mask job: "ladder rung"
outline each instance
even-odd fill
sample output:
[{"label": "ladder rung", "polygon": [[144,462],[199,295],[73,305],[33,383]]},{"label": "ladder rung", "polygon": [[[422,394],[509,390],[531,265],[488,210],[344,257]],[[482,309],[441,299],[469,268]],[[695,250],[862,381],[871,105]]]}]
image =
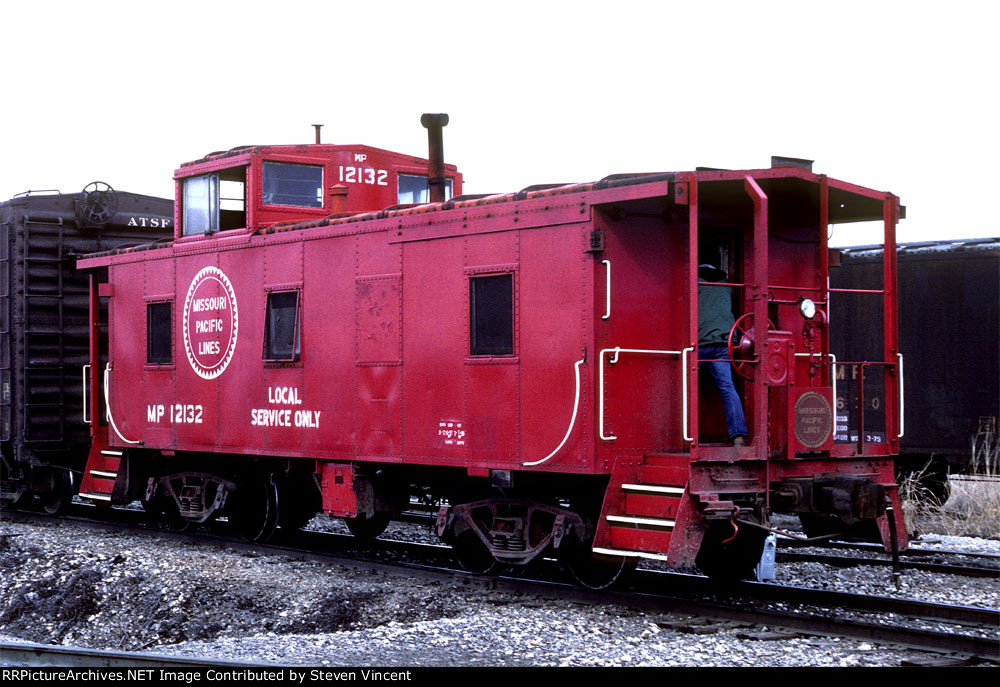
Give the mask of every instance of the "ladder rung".
[{"label": "ladder rung", "polygon": [[627,524],[639,526],[663,528],[672,528],[676,525],[674,520],[660,518],[608,515],[606,520],[610,523],[614,523]]},{"label": "ladder rung", "polygon": [[123,455],[123,451],[109,449],[105,449],[101,451],[101,455],[112,456],[119,456],[119,457]]},{"label": "ladder rung", "polygon": [[104,501],[111,502],[111,496],[109,495],[96,494],[86,493],[81,493],[78,495],[82,498],[94,500]]},{"label": "ladder rung", "polygon": [[684,492],[684,487],[678,487],[653,485],[635,484],[623,484],[621,488],[625,491],[647,493],[653,494],[681,496]]},{"label": "ladder rung", "polygon": [[90,473],[92,476],[104,479],[117,479],[117,472],[112,472],[96,470],[90,470]]},{"label": "ladder rung", "polygon": [[642,558],[661,561],[667,561],[668,557],[662,554],[658,554],[636,551],[593,547],[593,552],[600,555],[606,555],[608,556]]}]

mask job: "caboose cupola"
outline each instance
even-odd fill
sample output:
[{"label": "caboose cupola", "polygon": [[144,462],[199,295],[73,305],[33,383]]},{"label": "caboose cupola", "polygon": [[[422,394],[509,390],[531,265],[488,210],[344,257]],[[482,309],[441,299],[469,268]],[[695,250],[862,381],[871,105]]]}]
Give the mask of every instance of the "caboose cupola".
[{"label": "caboose cupola", "polygon": [[[388,207],[432,202],[429,161],[362,145],[316,145],[242,147],[219,153],[183,165],[175,172],[177,239],[193,239],[210,237],[220,232],[255,231],[278,223],[312,221],[333,215],[339,216],[380,211]],[[443,176],[443,201],[461,193],[462,178],[454,165],[445,165],[434,176]]]}]

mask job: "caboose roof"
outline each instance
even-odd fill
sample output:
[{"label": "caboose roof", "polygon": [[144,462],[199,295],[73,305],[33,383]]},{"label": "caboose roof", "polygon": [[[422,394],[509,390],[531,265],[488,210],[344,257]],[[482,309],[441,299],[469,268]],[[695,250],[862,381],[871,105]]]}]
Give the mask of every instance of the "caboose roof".
[{"label": "caboose roof", "polygon": [[[772,209],[781,208],[784,213],[817,213],[821,185],[825,183],[829,192],[828,219],[831,224],[883,220],[884,201],[890,194],[814,173],[803,167],[778,167],[738,170],[701,170],[686,172],[615,174],[596,182],[529,186],[515,193],[462,195],[444,202],[392,207],[377,211],[298,222],[279,223],[256,231],[240,230],[215,234],[216,239],[232,233],[252,233],[267,234],[323,227],[332,227],[410,216],[579,194],[588,196],[583,202],[598,205],[659,199],[658,203],[671,202],[670,194],[676,181],[698,180],[699,206],[736,206],[751,202],[744,189],[745,178],[749,177],[756,181],[769,198]],[[253,154],[270,154],[303,150],[315,154],[318,148],[342,149],[346,146],[259,146],[235,148],[229,151],[214,153],[177,170],[176,176],[188,176],[197,165],[215,165]],[[80,263],[81,267],[95,267],[108,262],[91,260],[114,252],[91,255]],[[131,252],[167,247],[172,243],[134,247]],[[905,218],[905,207],[900,206],[900,219]]]},{"label": "caboose roof", "polygon": [[[428,160],[420,157],[408,155],[371,146],[356,144],[294,144],[292,145],[266,145],[238,146],[225,151],[216,151],[208,154],[201,158],[181,164],[174,174],[175,179],[202,173],[206,171],[246,164],[254,157],[266,157],[270,155],[285,156],[307,156],[315,158],[328,157],[344,151],[363,152],[393,158],[399,163],[417,166],[426,165]],[[449,171],[457,171],[457,166],[446,163],[445,168]]]}]

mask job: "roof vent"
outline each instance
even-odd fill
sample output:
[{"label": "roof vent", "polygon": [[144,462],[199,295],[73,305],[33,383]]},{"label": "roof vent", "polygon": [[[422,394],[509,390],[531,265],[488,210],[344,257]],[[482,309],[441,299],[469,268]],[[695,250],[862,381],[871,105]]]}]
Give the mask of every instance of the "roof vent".
[{"label": "roof vent", "polygon": [[795,167],[804,169],[807,171],[811,172],[814,160],[779,156],[771,156],[771,168]]}]

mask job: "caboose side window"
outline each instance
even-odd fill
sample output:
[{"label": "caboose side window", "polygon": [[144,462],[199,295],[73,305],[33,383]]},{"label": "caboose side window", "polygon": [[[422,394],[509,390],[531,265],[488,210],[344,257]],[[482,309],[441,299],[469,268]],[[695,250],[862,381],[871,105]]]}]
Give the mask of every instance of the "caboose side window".
[{"label": "caboose side window", "polygon": [[268,294],[265,327],[264,359],[274,361],[296,361],[300,353],[300,347],[298,307],[298,291],[288,291],[286,292],[273,292]]},{"label": "caboose side window", "polygon": [[503,274],[470,278],[470,355],[475,356],[493,356],[512,355],[514,351],[513,326],[513,274]]},{"label": "caboose side window", "polygon": [[319,208],[323,207],[323,167],[285,163],[263,162],[263,204]]},{"label": "caboose side window", "polygon": [[191,235],[209,233],[218,229],[218,181],[216,175],[205,175],[184,180],[183,187],[183,235]]},{"label": "caboose side window", "polygon": [[[427,177],[411,175],[398,174],[398,198],[397,202],[400,204],[407,204],[428,203],[430,199],[429,188],[429,182]],[[452,198],[452,179],[446,179],[446,183],[445,194],[446,200]]]},{"label": "caboose side window", "polygon": [[152,364],[172,364],[172,309],[170,301],[147,304],[147,363]]},{"label": "caboose side window", "polygon": [[185,179],[183,183],[183,217],[182,232],[184,236],[212,233],[222,230],[238,229],[246,227],[245,196],[245,185],[246,167],[239,167],[215,173]]}]

